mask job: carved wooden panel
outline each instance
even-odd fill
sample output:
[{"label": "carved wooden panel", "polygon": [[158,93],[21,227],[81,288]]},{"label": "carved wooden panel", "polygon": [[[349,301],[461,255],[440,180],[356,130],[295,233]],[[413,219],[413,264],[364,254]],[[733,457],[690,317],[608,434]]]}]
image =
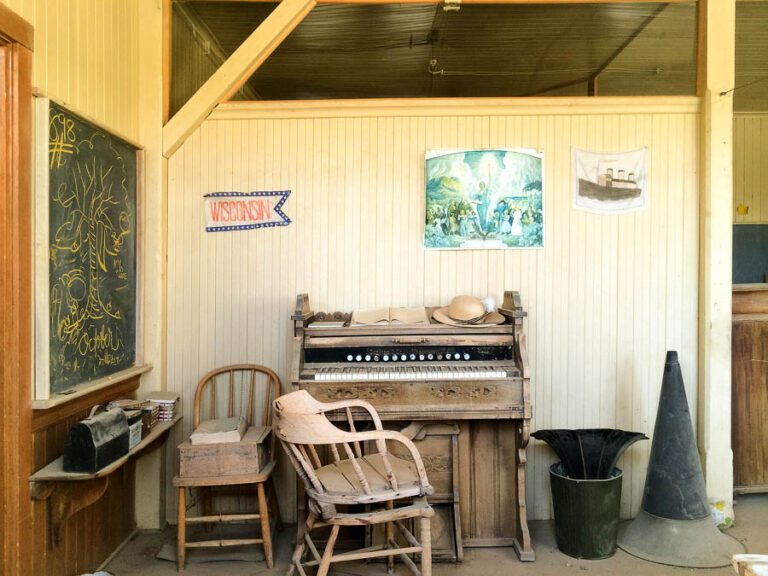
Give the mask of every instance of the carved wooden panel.
[{"label": "carved wooden panel", "polygon": [[517,509],[515,451],[516,436],[514,432],[517,422],[507,421],[492,422],[488,421],[461,422],[461,433],[459,437],[460,477],[461,520],[466,546],[501,545],[510,545],[516,534]]},{"label": "carved wooden panel", "polygon": [[522,381],[518,380],[500,382],[440,382],[418,383],[410,382],[362,383],[358,382],[352,383],[314,382],[302,383],[300,387],[322,402],[331,402],[354,399],[363,399],[374,405],[383,419],[427,418],[434,419],[465,419],[477,417],[477,412],[483,411],[483,417],[488,418],[496,414],[499,418],[522,417],[523,400]]}]

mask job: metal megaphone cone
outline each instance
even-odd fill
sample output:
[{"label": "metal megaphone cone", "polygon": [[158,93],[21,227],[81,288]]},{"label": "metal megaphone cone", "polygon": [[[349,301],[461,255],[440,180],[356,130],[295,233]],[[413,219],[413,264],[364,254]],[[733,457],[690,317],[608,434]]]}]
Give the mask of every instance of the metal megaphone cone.
[{"label": "metal megaphone cone", "polygon": [[618,546],[630,554],[653,562],[675,566],[705,568],[731,565],[731,555],[744,552],[743,544],[720,532],[711,516],[707,495],[677,353],[668,350],[641,509],[638,515],[619,535]]}]

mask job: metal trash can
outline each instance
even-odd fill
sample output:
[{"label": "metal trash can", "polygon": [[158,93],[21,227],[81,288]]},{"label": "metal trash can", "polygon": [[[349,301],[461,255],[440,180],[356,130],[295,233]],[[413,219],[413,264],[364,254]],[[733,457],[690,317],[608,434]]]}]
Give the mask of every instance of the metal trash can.
[{"label": "metal trash can", "polygon": [[550,466],[550,477],[555,523],[556,542],[559,550],[570,556],[581,559],[600,559],[612,556],[616,552],[619,520],[623,472],[614,466],[607,479],[576,479],[566,476],[562,462],[558,462]]}]

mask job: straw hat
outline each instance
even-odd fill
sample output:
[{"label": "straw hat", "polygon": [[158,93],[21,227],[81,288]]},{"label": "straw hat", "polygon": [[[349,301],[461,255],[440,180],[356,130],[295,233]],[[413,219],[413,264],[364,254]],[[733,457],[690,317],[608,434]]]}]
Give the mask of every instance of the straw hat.
[{"label": "straw hat", "polygon": [[504,316],[494,311],[486,314],[484,305],[480,299],[472,296],[462,295],[453,298],[449,306],[437,309],[433,313],[433,318],[439,322],[451,325],[465,327],[486,327],[503,323],[505,320]]}]

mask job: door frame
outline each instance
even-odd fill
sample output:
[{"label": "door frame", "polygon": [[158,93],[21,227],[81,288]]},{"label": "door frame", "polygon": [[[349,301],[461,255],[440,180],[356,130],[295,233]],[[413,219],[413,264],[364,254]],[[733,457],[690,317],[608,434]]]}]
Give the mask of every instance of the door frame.
[{"label": "door frame", "polygon": [[33,513],[28,478],[32,471],[31,395],[32,391],[32,215],[31,211],[32,187],[32,71],[33,27],[5,5],[0,4],[0,260],[2,264],[0,275],[0,345],[3,358],[0,368],[0,517],[0,574],[31,574],[33,553]]}]

